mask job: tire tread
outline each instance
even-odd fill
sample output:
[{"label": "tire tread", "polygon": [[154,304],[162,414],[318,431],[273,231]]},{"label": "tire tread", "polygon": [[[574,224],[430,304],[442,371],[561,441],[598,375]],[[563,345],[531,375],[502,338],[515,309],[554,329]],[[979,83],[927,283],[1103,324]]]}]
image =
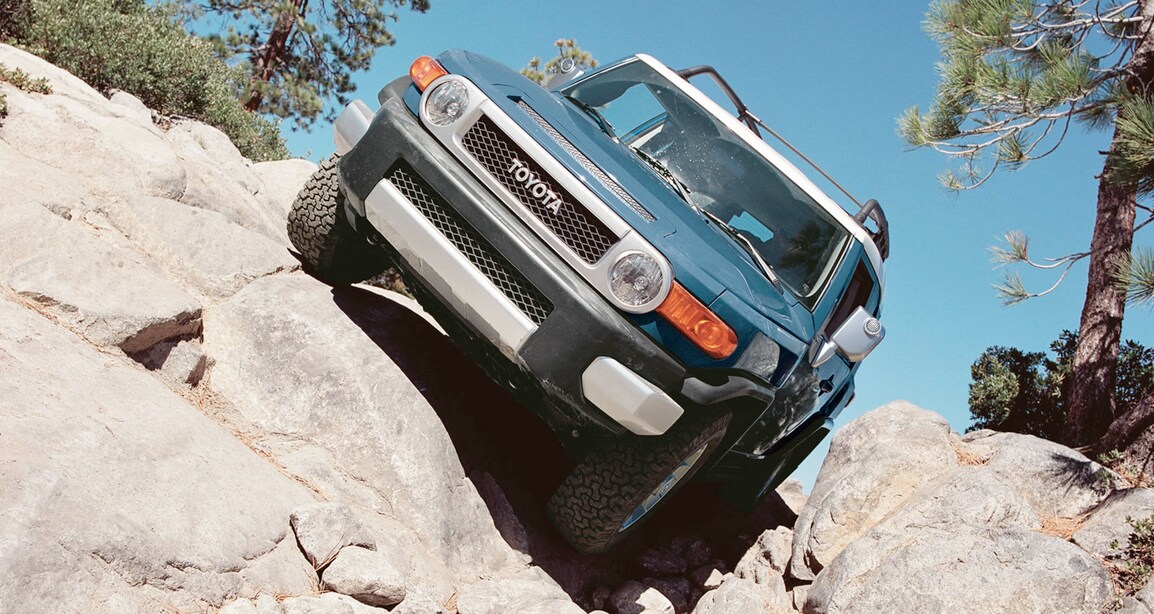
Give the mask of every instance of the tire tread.
[{"label": "tire tread", "polygon": [[657,506],[661,506],[705,464],[724,436],[730,417],[728,413],[712,414],[703,411],[699,415],[685,416],[668,432],[658,437],[625,436],[608,440],[579,464],[554,493],[548,505],[549,516],[563,537],[580,552],[590,554],[605,551],[625,538],[655,512],[656,507],[624,531],[617,531],[627,517],[686,456],[707,441],[709,446],[696,465]]},{"label": "tire tread", "polygon": [[387,265],[387,259],[381,249],[368,243],[346,220],[343,212],[344,196],[340,189],[337,174],[337,162],[340,156],[334,155],[321,163],[296,197],[287,219],[287,230],[291,242],[301,255],[306,270],[323,281],[332,285],[344,285],[363,281],[382,273]]}]

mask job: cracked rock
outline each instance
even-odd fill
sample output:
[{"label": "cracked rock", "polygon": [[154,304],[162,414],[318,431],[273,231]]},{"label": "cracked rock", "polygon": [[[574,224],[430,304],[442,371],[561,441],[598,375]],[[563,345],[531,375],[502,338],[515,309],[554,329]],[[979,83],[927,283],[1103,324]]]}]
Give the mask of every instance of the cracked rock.
[{"label": "cracked rock", "polygon": [[320,569],[333,560],[345,546],[357,546],[371,550],[376,547],[373,537],[355,516],[349,506],[343,503],[315,503],[302,506],[293,510],[290,516],[290,523],[302,551],[314,568]]},{"label": "cracked rock", "polygon": [[100,351],[19,304],[0,297],[0,461],[4,477],[0,481],[0,544],[0,610],[21,612],[147,611],[145,604],[161,599],[175,610],[203,611],[238,594],[265,592],[287,594],[309,592],[316,576],[292,545],[285,517],[314,495],[276,469],[162,383],[125,359]]},{"label": "cracked rock", "polygon": [[0,283],[32,301],[67,327],[97,345],[120,348],[127,353],[144,351],[162,340],[198,334],[201,328],[201,307],[198,301],[170,279],[154,264],[143,257],[115,246],[86,231],[82,224],[67,222],[39,205],[21,204],[3,208],[4,222],[0,227]]},{"label": "cracked rock", "polygon": [[213,299],[227,298],[254,279],[280,271],[296,269],[299,265],[282,244],[258,232],[245,228],[218,212],[186,205],[174,200],[149,197],[132,197],[107,206],[105,212],[116,228],[159,263],[176,278],[184,280],[201,293]]},{"label": "cracked rock", "polygon": [[349,596],[363,603],[377,607],[395,606],[406,598],[407,562],[400,561],[391,553],[372,550],[357,546],[349,546],[342,549],[322,573],[323,588]]}]

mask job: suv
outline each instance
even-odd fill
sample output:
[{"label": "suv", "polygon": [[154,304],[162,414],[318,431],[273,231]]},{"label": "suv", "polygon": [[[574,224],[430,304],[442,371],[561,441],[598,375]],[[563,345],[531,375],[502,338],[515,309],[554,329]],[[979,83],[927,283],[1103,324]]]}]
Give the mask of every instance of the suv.
[{"label": "suv", "polygon": [[[382,88],[376,113],[359,100],[347,106],[335,123],[337,151],[303,187],[288,217],[288,232],[308,271],[332,285],[364,281],[394,264],[417,299],[488,373],[544,419],[578,463],[549,502],[549,514],[561,534],[580,552],[602,552],[627,536],[677,487],[694,477],[724,482],[728,500],[749,508],[787,476],[832,428],[832,420],[853,398],[855,369],[885,335],[879,320],[889,228],[875,200],[849,215],[758,135],[761,124],[710,66],[674,71],[647,55],[636,55],[591,72],[568,63],[546,88],[483,56],[461,50],[416,60],[409,74]],[[709,75],[738,110],[732,115],[688,82],[695,75]]]}]

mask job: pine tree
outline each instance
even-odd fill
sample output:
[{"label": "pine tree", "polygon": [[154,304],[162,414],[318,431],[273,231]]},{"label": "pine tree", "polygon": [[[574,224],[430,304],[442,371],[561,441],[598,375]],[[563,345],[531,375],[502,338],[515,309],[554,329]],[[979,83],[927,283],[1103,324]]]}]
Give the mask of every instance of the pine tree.
[{"label": "pine tree", "polygon": [[[1154,191],[1154,0],[1108,2],[1084,0],[951,0],[932,3],[925,27],[941,48],[940,80],[933,106],[924,114],[914,107],[899,120],[900,133],[911,145],[931,147],[961,162],[958,169],[941,176],[946,187],[959,190],[978,187],[1000,168],[1016,169],[1057,149],[1074,122],[1113,132],[1099,181],[1096,220],[1089,249],[1043,264],[1030,260],[1025,235],[1008,234],[1009,247],[995,252],[999,260],[1043,267],[1069,267],[1085,258],[1089,261],[1088,283],[1070,377],[1065,432],[1066,443],[1085,445],[1097,442],[1115,418],[1115,387],[1122,323],[1127,300],[1150,302],[1154,294],[1154,258],[1149,251],[1132,252],[1135,233],[1154,219],[1154,210],[1137,201]],[[1013,273],[999,288],[1009,304],[1049,292],[1030,293]]]},{"label": "pine tree", "polygon": [[295,120],[296,127],[307,129],[317,117],[332,118],[332,109],[325,111],[325,99],[336,99],[338,109],[348,102],[346,95],[353,90],[352,73],[367,68],[379,47],[393,45],[394,37],[386,27],[398,18],[393,9],[409,5],[414,12],[426,12],[430,6],[428,0],[262,0],[198,0],[186,6],[190,28],[213,42],[221,57],[248,75],[248,88],[240,94],[247,110]]},{"label": "pine tree", "polygon": [[567,59],[571,59],[579,66],[586,66],[594,69],[598,64],[592,54],[580,48],[574,39],[558,39],[554,44],[558,49],[558,55],[543,64],[539,57],[533,57],[525,68],[520,71],[522,75],[542,85],[546,84],[550,78],[559,71],[562,62]]}]

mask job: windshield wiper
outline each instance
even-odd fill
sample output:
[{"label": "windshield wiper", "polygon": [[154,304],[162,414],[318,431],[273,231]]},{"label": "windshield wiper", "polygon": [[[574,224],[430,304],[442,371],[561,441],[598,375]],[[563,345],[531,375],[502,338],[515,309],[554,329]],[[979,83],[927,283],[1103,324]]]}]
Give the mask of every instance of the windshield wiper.
[{"label": "windshield wiper", "polygon": [[630,150],[640,158],[651,166],[669,183],[673,186],[681,197],[688,203],[693,206],[688,190],[667,167],[644,151],[637,147],[631,146]]},{"label": "windshield wiper", "polygon": [[615,141],[620,142],[612,127],[602,114],[594,107],[570,95],[564,97],[596,121],[603,132],[609,136]]},{"label": "windshield wiper", "polygon": [[704,209],[699,209],[703,214],[731,237],[749,253],[765,275],[780,293],[783,289],[780,278],[768,263],[764,259],[749,240],[736,229],[720,219],[718,216]]}]

